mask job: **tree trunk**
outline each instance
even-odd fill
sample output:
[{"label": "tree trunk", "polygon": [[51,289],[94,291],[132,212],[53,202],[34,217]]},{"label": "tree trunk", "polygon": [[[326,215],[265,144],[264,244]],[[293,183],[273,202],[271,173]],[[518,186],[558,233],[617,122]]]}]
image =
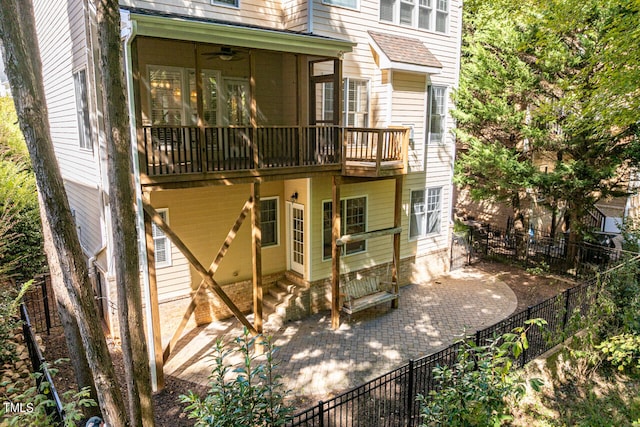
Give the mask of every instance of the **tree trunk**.
[{"label": "tree trunk", "polygon": [[97,3],[97,19],[101,58],[100,76],[104,102],[103,110],[107,144],[109,187],[109,198],[114,240],[117,244],[117,249],[114,254],[118,300],[118,310],[129,407],[132,425],[149,427],[154,425],[149,359],[143,324],[137,233],[136,227],[135,196],[132,169],[130,127],[125,93],[119,7],[117,0],[102,0]]},{"label": "tree trunk", "polygon": [[[69,358],[72,365],[79,390],[85,387],[89,387],[90,391],[90,397],[97,402],[98,398],[90,367],[83,347],[82,338],[80,331],[67,290],[64,285],[59,263],[48,224],[43,203],[39,196],[39,201],[43,233],[44,247],[48,262],[52,286],[55,290],[55,294],[58,311],[65,334],[65,338],[69,354],[74,356]],[[83,414],[87,417],[100,415],[100,410],[97,406],[94,406],[83,409]]]},{"label": "tree trunk", "polygon": [[128,426],[124,404],[119,389],[113,385],[118,384],[104,334],[98,317],[89,276],[55,156],[49,130],[38,44],[36,37],[32,1],[22,0],[0,0],[0,37],[2,41],[4,62],[21,128],[25,138],[47,221],[43,226],[48,225],[65,286],[76,316],[85,351],[97,391],[99,404],[105,421],[112,427]]}]

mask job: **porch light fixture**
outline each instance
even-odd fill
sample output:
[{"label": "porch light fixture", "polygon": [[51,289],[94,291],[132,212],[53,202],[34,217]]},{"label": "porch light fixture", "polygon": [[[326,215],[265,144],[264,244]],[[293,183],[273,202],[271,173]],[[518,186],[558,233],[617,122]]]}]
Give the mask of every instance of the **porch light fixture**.
[{"label": "porch light fixture", "polygon": [[298,192],[294,192],[290,197],[290,200],[293,202],[297,201],[298,197]]},{"label": "porch light fixture", "polygon": [[233,59],[233,55],[221,54],[217,56],[219,57],[218,58],[223,61],[231,61]]}]

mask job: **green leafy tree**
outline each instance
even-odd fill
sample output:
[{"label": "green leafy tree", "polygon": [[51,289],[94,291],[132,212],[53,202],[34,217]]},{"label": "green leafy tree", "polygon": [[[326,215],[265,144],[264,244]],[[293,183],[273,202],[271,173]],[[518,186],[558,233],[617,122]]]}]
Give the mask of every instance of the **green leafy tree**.
[{"label": "green leafy tree", "polygon": [[0,209],[3,213],[0,217],[0,221],[4,223],[11,222],[12,238],[3,242],[4,250],[0,263],[12,264],[12,277],[18,281],[25,281],[42,272],[46,268],[35,180],[33,173],[31,169],[25,143],[17,123],[17,118],[12,100],[7,97],[0,97]]},{"label": "green leafy tree", "polygon": [[[456,183],[472,189],[472,198],[511,202],[517,217],[525,195],[534,194],[553,210],[564,204],[569,214],[573,241],[579,240],[587,230],[584,220],[595,203],[607,197],[627,195],[626,181],[630,170],[640,163],[640,143],[638,137],[640,109],[636,109],[640,78],[631,79],[625,73],[638,77],[640,62],[628,62],[637,55],[627,34],[638,34],[639,5],[623,0],[555,0],[550,2],[508,1],[487,2],[472,0],[465,3],[465,26],[460,86],[455,96],[460,141],[469,146],[468,152],[461,155],[457,166]],[[540,169],[541,159],[551,167]],[[515,161],[523,164],[518,169],[512,165]],[[493,167],[486,168],[493,158]],[[506,148],[510,156],[502,155]]]}]

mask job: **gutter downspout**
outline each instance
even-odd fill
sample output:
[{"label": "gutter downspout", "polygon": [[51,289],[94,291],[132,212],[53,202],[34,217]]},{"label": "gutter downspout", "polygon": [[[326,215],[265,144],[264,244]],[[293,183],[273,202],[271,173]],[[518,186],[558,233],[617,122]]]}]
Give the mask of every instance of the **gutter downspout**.
[{"label": "gutter downspout", "polygon": [[[132,142],[137,141],[136,120],[133,89],[131,48],[131,43],[136,35],[136,22],[130,19],[130,12],[120,9],[121,21],[121,37],[124,43],[124,61],[130,122],[130,137]],[[143,284],[147,338],[147,346],[149,350],[149,363],[151,383],[153,392],[158,391],[158,379],[156,373],[156,363],[153,351],[155,347],[152,324],[152,319],[150,295],[150,287],[147,260],[146,256],[138,256]],[[141,188],[139,162],[137,144],[132,144],[132,161],[137,211],[137,228],[139,236],[145,230]],[[146,254],[147,250],[145,236],[138,238],[140,254]]]},{"label": "gutter downspout", "polygon": [[309,34],[313,34],[313,24],[314,18],[313,14],[314,4],[314,0],[308,0],[307,3],[307,30]]}]

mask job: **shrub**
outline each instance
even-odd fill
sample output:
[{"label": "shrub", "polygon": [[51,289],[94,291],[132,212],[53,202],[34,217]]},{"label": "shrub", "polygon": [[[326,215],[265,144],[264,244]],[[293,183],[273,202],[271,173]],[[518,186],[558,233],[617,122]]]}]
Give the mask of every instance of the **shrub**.
[{"label": "shrub", "polygon": [[[525,394],[525,385],[512,374],[513,358],[519,357],[528,347],[527,330],[534,325],[543,326],[546,322],[540,319],[527,320],[527,328],[515,328],[513,333],[508,333],[490,341],[487,345],[478,346],[472,341],[463,341],[453,366],[441,366],[434,369],[433,373],[437,386],[427,397],[419,395],[423,427],[432,426],[498,426],[511,419],[509,401]],[[541,384],[539,380],[531,380],[533,389],[538,390]]]},{"label": "shrub", "polygon": [[608,338],[595,347],[603,353],[605,358],[609,363],[620,371],[628,370],[640,372],[640,335],[626,333]]},{"label": "shrub", "polygon": [[[281,426],[290,420],[293,409],[285,405],[284,400],[288,392],[284,389],[279,376],[274,374],[274,370],[277,365],[274,359],[276,349],[270,339],[260,336],[250,337],[246,327],[243,335],[235,339],[234,348],[228,349],[221,339],[217,340],[213,353],[214,365],[210,378],[210,389],[204,399],[190,391],[187,395],[180,395],[180,402],[189,404],[184,410],[190,418],[197,420],[195,426],[205,426],[228,427],[243,426],[252,427]],[[235,355],[242,356],[242,364],[234,369],[227,360]],[[257,355],[255,349],[257,344],[264,346],[264,355]]]}]

